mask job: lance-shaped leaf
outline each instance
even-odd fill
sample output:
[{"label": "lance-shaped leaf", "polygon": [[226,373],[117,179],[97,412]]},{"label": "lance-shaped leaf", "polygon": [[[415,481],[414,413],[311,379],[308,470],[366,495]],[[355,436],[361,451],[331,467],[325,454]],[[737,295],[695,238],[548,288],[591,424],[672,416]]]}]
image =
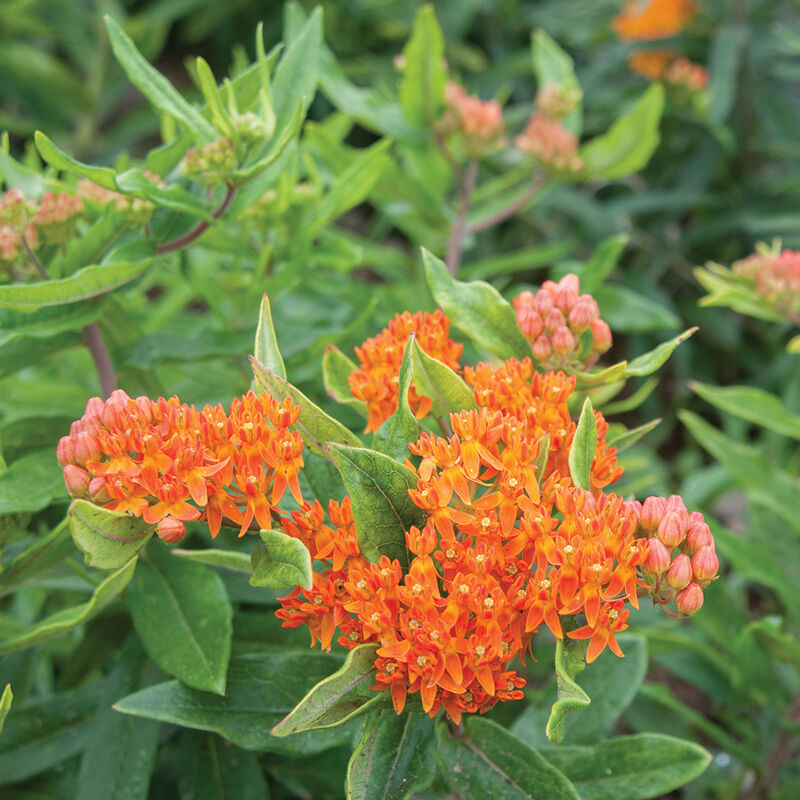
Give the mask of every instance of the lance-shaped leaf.
[{"label": "lance-shaped leaf", "polygon": [[572,781],[583,800],[645,800],[664,796],[700,775],[710,763],[711,755],[702,747],[692,742],[660,734],[640,734],[615,738],[592,746],[563,746],[542,750],[542,755]]},{"label": "lance-shaped leaf", "polygon": [[363,734],[348,764],[346,787],[348,800],[406,800],[412,793],[424,791],[435,778],[436,764],[435,724],[427,715],[417,712],[408,712],[399,716],[391,709],[384,709],[380,713],[371,715]]},{"label": "lance-shaped leaf", "polygon": [[408,342],[413,345],[413,371],[414,383],[419,393],[431,398],[432,402],[431,412],[435,417],[447,419],[450,413],[477,408],[472,390],[449,366],[426,354],[414,335]]},{"label": "lance-shaped leaf", "polygon": [[267,369],[280,378],[286,380],[287,376],[284,362],[279,349],[278,345],[271,312],[271,306],[268,295],[264,293],[261,303],[254,345],[254,358]]},{"label": "lance-shaped leaf", "polygon": [[613,270],[629,241],[629,236],[625,234],[615,234],[605,239],[598,244],[588,261],[584,265],[579,274],[581,288],[583,292],[593,294],[602,287],[606,280]]},{"label": "lance-shaped leaf", "polygon": [[390,457],[373,450],[330,444],[329,449],[341,473],[347,491],[352,500],[354,518],[361,552],[369,560],[375,562],[383,555],[399,560],[405,572],[409,565],[409,557],[405,540],[405,532],[412,526],[423,527],[426,515],[410,500],[408,488],[416,488],[417,482],[416,474]]},{"label": "lance-shaped leaf", "polygon": [[134,559],[117,571],[108,576],[96,589],[88,601],[79,605],[61,610],[40,621],[24,632],[0,642],[0,654],[2,654],[34,645],[62,636],[96,615],[109,603],[120,594],[130,581],[136,566],[136,560]]},{"label": "lance-shaped leaf", "polygon": [[304,394],[263,365],[256,358],[251,358],[251,364],[257,382],[279,402],[288,397],[301,409],[297,425],[302,434],[304,443],[313,453],[327,457],[328,453],[324,445],[328,442],[338,442],[356,447],[361,446],[361,442],[354,434],[308,399]]},{"label": "lance-shaped leaf", "polygon": [[116,190],[115,177],[115,171],[107,167],[99,167],[86,164],[76,160],[63,151],[44,134],[40,131],[36,131],[34,138],[36,147],[44,161],[56,169],[86,178],[103,187],[110,190]]},{"label": "lance-shaped leaf", "polygon": [[444,63],[444,40],[432,4],[425,4],[416,14],[412,28],[411,36],[403,51],[404,62],[403,73],[398,92],[401,105],[407,120],[413,125],[421,128],[432,124],[437,118],[444,104],[444,91],[447,78]]},{"label": "lance-shaped leaf", "polygon": [[401,462],[409,455],[408,443],[417,439],[420,433],[419,423],[409,405],[408,398],[415,358],[416,335],[412,333],[406,345],[398,379],[398,406],[394,413],[383,422],[373,439],[373,448],[382,452]]},{"label": "lance-shaped leaf", "polygon": [[291,712],[271,730],[273,736],[283,737],[306,731],[336,727],[345,723],[386,699],[385,694],[374,691],[370,688],[375,682],[375,669],[374,664],[379,644],[364,644],[350,651],[342,667],[313,687]]},{"label": "lance-shaped leaf", "polygon": [[250,574],[252,570],[251,561],[251,556],[238,551],[213,549],[194,550],[172,549],[170,555],[189,561]]},{"label": "lance-shaped leaf", "polygon": [[590,474],[597,444],[597,427],[591,400],[588,396],[584,403],[578,422],[568,457],[571,478],[576,487],[586,490],[591,490]]},{"label": "lance-shaped leaf", "polygon": [[444,263],[423,248],[422,253],[427,282],[436,302],[448,316],[453,325],[482,347],[501,359],[522,358],[531,354],[531,349],[517,325],[514,309],[493,286],[481,281],[463,283],[452,277]]},{"label": "lance-shaped leaf", "polygon": [[582,91],[575,74],[572,58],[542,29],[538,29],[532,36],[532,56],[533,68],[537,81],[538,90],[555,85],[574,94],[576,102],[575,108],[563,119],[565,127],[579,137],[582,129]]},{"label": "lance-shaped leaf", "polygon": [[322,365],[324,387],[328,395],[339,403],[349,405],[360,414],[366,418],[368,414],[366,403],[353,397],[351,393],[348,376],[358,369],[358,365],[349,358],[338,348],[334,345],[328,345],[324,353]]},{"label": "lance-shaped leaf", "polygon": [[252,586],[266,587],[278,590],[284,590],[299,585],[306,589],[311,589],[313,585],[313,577],[310,553],[301,540],[276,530],[262,530],[260,534],[262,541],[256,544],[251,556],[252,574],[249,581]]},{"label": "lance-shaped leaf", "polygon": [[606,436],[606,442],[609,447],[615,447],[618,453],[623,451],[633,445],[662,422],[662,418],[657,418],[647,423],[632,429],[624,430],[613,436]]},{"label": "lance-shaped leaf", "polygon": [[160,544],[147,553],[148,559],[142,561],[128,590],[128,606],[138,635],[151,658],[165,671],[191,686],[211,692],[224,693],[232,634],[232,608],[220,575],[202,565],[170,557],[168,549]]},{"label": "lance-shaped leaf", "polygon": [[561,638],[556,641],[555,663],[558,697],[557,701],[553,704],[546,728],[546,735],[554,744],[559,744],[563,739],[565,718],[567,714],[583,709],[591,703],[590,697],[586,693],[575,681],[575,676],[585,667],[584,656],[587,642]]},{"label": "lance-shaped leaf", "polygon": [[154,534],[155,526],[144,523],[140,518],[102,508],[88,501],[81,499],[73,501],[68,513],[73,540],[78,548],[83,553],[87,565],[102,569],[118,569],[136,556]]},{"label": "lance-shaped leaf", "polygon": [[207,106],[208,112],[214,125],[220,134],[231,139],[235,138],[236,133],[229,114],[224,106],[216,79],[210,66],[202,57],[198,57],[195,62],[197,75]]},{"label": "lance-shaped leaf", "polygon": [[11,708],[13,698],[13,694],[11,684],[7,684],[0,698],[0,734],[2,732],[6,718]]},{"label": "lance-shaped leaf", "polygon": [[196,108],[186,101],[167,79],[148,63],[138,50],[133,41],[113,18],[106,16],[105,21],[114,54],[133,85],[137,87],[159,112],[175,119],[183,124],[203,141],[212,141],[220,136],[212,124],[208,122]]},{"label": "lance-shaped leaf", "polygon": [[670,357],[678,345],[690,338],[699,328],[695,326],[687,330],[670,340],[659,345],[654,349],[635,358],[628,362],[624,375],[639,377],[650,375],[661,367]]},{"label": "lance-shaped leaf", "polygon": [[591,372],[580,372],[576,373],[576,388],[579,390],[599,386],[609,385],[623,378],[626,374],[627,362],[622,361],[603,369]]},{"label": "lance-shaped leaf", "polygon": [[463,735],[452,735],[444,724],[437,725],[437,744],[443,777],[455,793],[464,800],[478,800],[484,798],[501,798],[505,800],[581,800],[577,791],[562,772],[547,762],[540,753],[527,745],[496,723],[485,719],[471,716],[465,720]]}]

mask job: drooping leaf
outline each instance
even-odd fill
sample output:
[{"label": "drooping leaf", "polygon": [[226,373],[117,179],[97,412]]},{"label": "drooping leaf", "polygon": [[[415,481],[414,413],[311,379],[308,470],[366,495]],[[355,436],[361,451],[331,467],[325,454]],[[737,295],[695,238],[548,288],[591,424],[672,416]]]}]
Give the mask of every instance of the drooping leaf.
[{"label": "drooping leaf", "polygon": [[411,794],[422,791],[430,785],[435,777],[436,763],[435,724],[427,715],[417,712],[407,712],[403,715],[398,715],[391,709],[384,709],[378,713],[372,714],[348,765],[346,784],[347,797],[353,800],[406,800]]},{"label": "drooping leaf", "polygon": [[191,686],[211,692],[224,693],[232,634],[232,608],[222,580],[218,574],[200,564],[171,557],[164,546],[158,542],[141,562],[128,591],[128,606],[137,632],[150,657],[165,671]]},{"label": "drooping leaf", "polygon": [[424,514],[411,500],[408,494],[408,488],[416,488],[417,482],[416,474],[387,455],[369,449],[330,444],[329,449],[341,473],[347,492],[353,503],[353,513],[361,552],[368,559],[376,563],[382,554],[398,560],[405,571],[409,564],[409,555],[406,546],[405,533],[412,526],[423,527],[425,520]]},{"label": "drooping leaf", "polygon": [[556,641],[555,667],[558,696],[557,701],[553,704],[546,728],[546,735],[553,743],[558,744],[563,740],[565,719],[566,715],[580,710],[588,706],[591,701],[587,693],[576,683],[575,676],[585,668],[584,656],[586,648],[586,641],[563,638]]},{"label": "drooping leaf", "polygon": [[271,730],[273,736],[283,737],[306,731],[337,727],[360,715],[386,699],[385,693],[373,692],[370,687],[375,683],[375,669],[374,665],[378,644],[364,644],[351,650],[341,668],[314,686],[289,714]]},{"label": "drooping leaf", "polygon": [[260,534],[262,541],[255,546],[251,558],[252,574],[249,581],[252,586],[266,587],[278,590],[286,590],[298,585],[310,590],[313,585],[313,575],[309,550],[300,540],[277,530],[262,530]]},{"label": "drooping leaf", "polygon": [[135,557],[151,538],[155,531],[155,526],[144,523],[140,518],[102,508],[88,501],[77,499],[71,504],[68,514],[72,536],[77,547],[84,555],[87,565],[102,569],[118,569]]},{"label": "drooping leaf", "polygon": [[691,337],[699,328],[695,326],[687,330],[670,340],[659,345],[654,349],[631,360],[628,364],[625,372],[625,376],[633,376],[640,377],[649,375],[655,372],[667,361],[679,344]]},{"label": "drooping leaf", "polygon": [[606,438],[606,442],[609,447],[615,447],[618,453],[623,451],[633,445],[662,422],[662,418],[657,418],[647,423],[632,429],[624,430],[614,436],[608,435]]},{"label": "drooping leaf", "polygon": [[251,557],[245,553],[231,550],[208,549],[198,550],[171,549],[171,555],[190,561],[216,567],[233,570],[250,574],[252,570],[251,563]]},{"label": "drooping leaf", "polygon": [[408,342],[413,345],[413,370],[414,384],[420,394],[432,398],[431,412],[434,417],[447,419],[450,413],[457,413],[462,410],[468,410],[477,408],[473,392],[467,384],[450,367],[427,354],[422,348],[414,335]]},{"label": "drooping leaf", "polygon": [[412,125],[420,128],[429,126],[436,120],[444,104],[444,93],[446,78],[444,62],[444,42],[442,32],[435,15],[433,5],[427,4],[420,8],[415,17],[410,37],[403,51],[404,63],[402,77],[399,88],[399,100],[406,118]]},{"label": "drooping leaf", "polygon": [[71,157],[52,142],[50,138],[40,131],[36,131],[34,138],[36,147],[44,161],[56,169],[86,178],[103,187],[110,190],[116,190],[116,185],[114,180],[116,172],[112,169],[107,167],[99,167],[85,164]]},{"label": "drooping leaf", "polygon": [[366,403],[352,396],[348,380],[348,376],[358,369],[358,365],[350,359],[334,345],[328,345],[324,353],[322,365],[324,387],[330,397],[340,403],[348,405],[366,418],[367,414]]},{"label": "drooping leaf", "polygon": [[471,716],[465,720],[463,735],[452,735],[444,724],[439,724],[436,729],[439,758],[444,779],[461,800],[481,800],[485,798],[502,798],[506,800],[580,800],[578,793],[564,774],[547,762],[539,752],[529,747],[498,724],[486,719]]},{"label": "drooping leaf", "polygon": [[597,444],[597,430],[595,417],[591,399],[587,397],[582,408],[568,456],[568,461],[572,480],[576,487],[588,490],[592,489],[590,477]]},{"label": "drooping leaf", "polygon": [[600,386],[608,386],[622,379],[626,372],[628,362],[622,361],[605,368],[590,372],[576,372],[576,388],[580,390]]},{"label": "drooping leaf", "polygon": [[582,130],[582,91],[575,75],[572,58],[540,27],[532,36],[532,56],[533,68],[537,81],[537,89],[541,90],[549,86],[557,86],[564,90],[574,93],[576,100],[576,106],[563,120],[564,126],[579,138]]},{"label": "drooping leaf", "polygon": [[253,355],[257,361],[281,379],[286,380],[287,376],[285,366],[278,346],[272,318],[271,307],[268,295],[263,293],[259,314],[259,320],[256,332]]}]

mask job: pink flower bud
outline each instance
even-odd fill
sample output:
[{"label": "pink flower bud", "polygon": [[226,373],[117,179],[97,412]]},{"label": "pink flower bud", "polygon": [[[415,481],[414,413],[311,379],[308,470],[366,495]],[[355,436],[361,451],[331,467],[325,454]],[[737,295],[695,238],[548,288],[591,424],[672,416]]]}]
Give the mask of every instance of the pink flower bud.
[{"label": "pink flower bud", "polygon": [[651,533],[657,529],[666,512],[666,502],[665,498],[658,496],[651,496],[644,501],[640,518],[640,525],[647,531]]},{"label": "pink flower bud", "polygon": [[537,361],[544,362],[553,354],[552,345],[550,339],[547,335],[543,334],[538,337],[533,344],[532,349],[533,356]]},{"label": "pink flower bud", "polygon": [[612,341],[611,331],[608,325],[600,318],[595,318],[592,322],[590,326],[593,336],[593,340],[592,349],[600,353],[604,353],[611,347]]},{"label": "pink flower bud", "polygon": [[583,294],[579,296],[578,301],[579,303],[587,305],[590,310],[592,315],[592,319],[599,316],[599,308],[595,299],[591,294]]},{"label": "pink flower bud", "polygon": [[544,326],[541,317],[534,311],[527,311],[521,310],[517,312],[517,320],[520,328],[523,334],[528,340],[533,341],[542,333]]},{"label": "pink flower bud", "polygon": [[86,497],[89,492],[90,483],[92,479],[90,474],[85,470],[78,466],[71,464],[67,464],[63,470],[64,481],[68,492],[72,497],[81,498]]},{"label": "pink flower bud", "polygon": [[143,419],[148,423],[152,421],[153,415],[153,403],[147,396],[138,396],[135,400],[135,402]]},{"label": "pink flower bud", "polygon": [[[667,511],[686,511],[686,507],[682,497],[674,494],[667,497],[666,506]],[[687,522],[688,524],[688,517]]]},{"label": "pink flower bud", "polygon": [[638,525],[642,510],[642,503],[637,500],[624,501],[623,505],[634,517]]},{"label": "pink flower bud", "polygon": [[716,575],[719,568],[719,562],[713,546],[707,545],[698,550],[691,559],[692,569],[696,580],[700,582],[706,582],[712,580]]},{"label": "pink flower bud", "polygon": [[110,399],[106,403],[102,415],[102,421],[105,426],[109,428],[117,427],[121,425],[123,415],[124,407],[118,400]]},{"label": "pink flower bud", "polygon": [[667,512],[659,524],[657,531],[658,538],[669,548],[678,546],[683,540],[686,534],[686,527],[684,523],[677,512]]},{"label": "pink flower bud", "polygon": [[697,583],[692,582],[676,596],[676,606],[679,612],[687,616],[693,615],[702,607],[704,599],[701,587]]},{"label": "pink flower bud", "polygon": [[102,452],[97,438],[87,431],[80,431],[74,438],[74,452],[75,464],[84,465],[91,460],[97,460],[101,457]]},{"label": "pink flower bud", "polygon": [[574,350],[576,343],[575,338],[567,326],[561,325],[554,330],[552,337],[552,343],[553,349],[559,356],[565,356]]},{"label": "pink flower bud", "polygon": [[555,304],[553,295],[545,289],[540,289],[536,296],[536,309],[543,318],[547,316],[551,309],[553,309]]},{"label": "pink flower bud", "polygon": [[558,294],[556,301],[556,307],[566,314],[572,310],[578,301],[578,296],[576,292],[570,291],[563,288]]},{"label": "pink flower bud", "polygon": [[57,460],[60,466],[64,467],[68,464],[75,464],[75,448],[74,441],[71,436],[65,436],[60,439],[57,448]]},{"label": "pink flower bud", "polygon": [[167,516],[160,521],[156,527],[156,533],[161,540],[168,544],[174,544],[181,540],[185,535],[185,525],[183,521],[171,516]]},{"label": "pink flower bud", "polygon": [[91,479],[88,487],[89,495],[93,502],[101,505],[108,502],[112,499],[106,488],[106,478],[99,476]]},{"label": "pink flower bud", "polygon": [[688,529],[685,541],[686,548],[692,556],[702,548],[708,546],[714,547],[714,539],[709,527],[704,521],[690,525]]},{"label": "pink flower bud", "polygon": [[556,283],[551,280],[547,280],[543,282],[543,283],[541,288],[552,296],[553,300],[555,300],[559,292],[561,287]]},{"label": "pink flower bud", "polygon": [[579,284],[579,279],[577,275],[573,273],[568,273],[561,278],[558,284],[559,290],[567,291],[573,294],[577,297],[580,291]]},{"label": "pink flower bud", "polygon": [[131,399],[129,395],[125,391],[121,389],[115,389],[111,394],[109,399],[117,402],[124,408],[126,408]]},{"label": "pink flower bud", "polygon": [[691,582],[693,575],[692,564],[688,556],[684,553],[680,553],[675,557],[667,570],[665,577],[666,583],[672,588],[676,590],[682,590]]},{"label": "pink flower bud", "polygon": [[569,316],[569,323],[571,328],[578,334],[582,333],[589,328],[594,318],[592,311],[588,304],[580,301],[571,310]]},{"label": "pink flower bud", "polygon": [[104,401],[99,397],[92,397],[87,402],[86,408],[83,416],[84,418],[95,417],[101,417],[105,407]]},{"label": "pink flower bud", "polygon": [[646,572],[658,575],[666,571],[670,565],[670,552],[666,547],[659,539],[654,537],[649,540],[649,550],[648,555],[644,563],[644,568]]},{"label": "pink flower bud", "polygon": [[565,325],[565,318],[563,313],[557,308],[552,308],[545,317],[544,323],[544,327],[547,332],[551,334],[559,327]]},{"label": "pink flower bud", "polygon": [[531,306],[535,303],[535,296],[532,292],[525,290],[513,298],[513,306],[515,310]]}]

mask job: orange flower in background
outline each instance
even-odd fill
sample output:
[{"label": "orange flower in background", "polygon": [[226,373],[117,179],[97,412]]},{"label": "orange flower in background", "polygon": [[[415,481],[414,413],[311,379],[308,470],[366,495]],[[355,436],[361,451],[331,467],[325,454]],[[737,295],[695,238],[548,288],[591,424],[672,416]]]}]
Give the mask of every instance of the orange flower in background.
[{"label": "orange flower in background", "polygon": [[[367,340],[355,350],[361,366],[347,378],[353,396],[366,403],[369,417],[366,432],[377,431],[381,424],[397,410],[399,394],[398,385],[400,368],[408,339],[414,333],[423,351],[455,370],[459,370],[459,360],[464,346],[449,339],[449,319],[438,309],[433,313],[424,312],[398,314],[380,334]],[[418,394],[413,385],[409,389],[408,399],[411,409],[418,418],[422,418],[429,412],[431,399]]]}]

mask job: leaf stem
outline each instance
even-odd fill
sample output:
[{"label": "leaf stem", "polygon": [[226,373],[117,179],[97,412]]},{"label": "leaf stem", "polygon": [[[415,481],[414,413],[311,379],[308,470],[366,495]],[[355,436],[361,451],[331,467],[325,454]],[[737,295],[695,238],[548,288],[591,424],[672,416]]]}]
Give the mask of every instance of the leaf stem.
[{"label": "leaf stem", "polygon": [[[164,254],[183,248],[197,239],[209,228],[210,224],[207,220],[202,220],[192,229],[185,234],[170,241],[158,245],[156,249],[156,254]],[[226,193],[220,205],[212,213],[212,218],[217,219],[226,211],[234,197],[237,189],[232,185],[227,185],[226,189]]]},{"label": "leaf stem", "polygon": [[458,269],[461,260],[464,236],[468,231],[466,220],[471,196],[476,184],[478,165],[477,160],[470,160],[460,182],[459,201],[459,209],[449,237],[447,251],[446,264],[451,275],[455,275]]}]

